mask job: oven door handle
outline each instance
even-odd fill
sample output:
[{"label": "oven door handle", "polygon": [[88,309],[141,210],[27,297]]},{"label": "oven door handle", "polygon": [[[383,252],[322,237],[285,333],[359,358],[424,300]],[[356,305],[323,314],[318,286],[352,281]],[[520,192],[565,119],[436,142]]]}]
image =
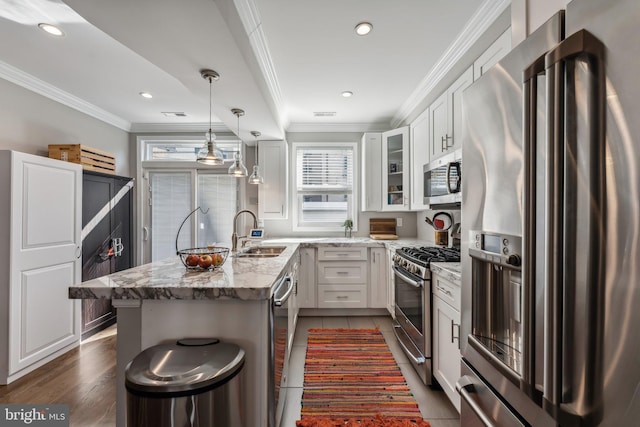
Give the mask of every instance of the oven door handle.
[{"label": "oven door handle", "polygon": [[407,275],[403,272],[395,265],[393,265],[393,269],[396,275],[398,275],[410,285],[417,288],[421,288],[424,287],[424,280],[417,280],[414,278]]}]

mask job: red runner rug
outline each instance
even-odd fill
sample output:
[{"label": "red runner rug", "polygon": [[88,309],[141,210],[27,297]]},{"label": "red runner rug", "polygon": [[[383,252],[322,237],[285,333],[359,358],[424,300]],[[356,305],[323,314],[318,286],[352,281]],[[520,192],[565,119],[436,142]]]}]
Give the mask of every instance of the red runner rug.
[{"label": "red runner rug", "polygon": [[406,427],[430,427],[429,423],[423,420],[417,404],[379,329],[310,329],[305,364],[304,387],[302,401],[301,420],[296,422],[297,427]]}]

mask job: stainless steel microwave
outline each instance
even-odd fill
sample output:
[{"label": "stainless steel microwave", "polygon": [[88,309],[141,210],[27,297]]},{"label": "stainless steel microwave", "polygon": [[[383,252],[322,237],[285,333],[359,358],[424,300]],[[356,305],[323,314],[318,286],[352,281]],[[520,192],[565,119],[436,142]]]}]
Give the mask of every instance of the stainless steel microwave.
[{"label": "stainless steel microwave", "polygon": [[442,205],[459,206],[462,198],[461,194],[462,154],[461,149],[444,156],[424,165],[423,169],[424,175],[424,204],[432,206]]}]

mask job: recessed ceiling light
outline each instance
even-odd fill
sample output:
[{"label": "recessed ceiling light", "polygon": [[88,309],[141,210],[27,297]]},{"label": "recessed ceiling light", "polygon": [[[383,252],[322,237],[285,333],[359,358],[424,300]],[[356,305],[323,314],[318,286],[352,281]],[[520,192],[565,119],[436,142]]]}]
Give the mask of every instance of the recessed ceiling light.
[{"label": "recessed ceiling light", "polygon": [[349,91],[343,91],[342,94],[343,97],[347,98],[353,96],[353,92]]},{"label": "recessed ceiling light", "polygon": [[187,116],[186,113],[182,112],[163,112],[161,113],[167,117],[185,117]]},{"label": "recessed ceiling light", "polygon": [[40,23],[39,22],[38,27],[44,31],[52,35],[60,37],[64,36],[64,32],[59,28],[53,25],[45,23]]},{"label": "recessed ceiling light", "polygon": [[324,111],[325,112],[320,111],[318,112],[313,112],[314,117],[332,117],[336,116],[336,112],[332,112]]},{"label": "recessed ceiling light", "polygon": [[367,22],[362,22],[358,24],[357,24],[355,28],[356,33],[361,36],[367,35],[372,29],[372,24],[371,24]]},{"label": "recessed ceiling light", "polygon": [[147,92],[140,92],[139,95],[145,98],[149,99],[153,98],[153,95]]}]

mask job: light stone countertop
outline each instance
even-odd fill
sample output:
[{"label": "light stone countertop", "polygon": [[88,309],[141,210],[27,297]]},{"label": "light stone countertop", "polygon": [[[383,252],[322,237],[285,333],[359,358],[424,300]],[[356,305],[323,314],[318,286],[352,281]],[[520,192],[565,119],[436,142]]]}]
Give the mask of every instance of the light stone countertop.
[{"label": "light stone countertop", "polygon": [[287,247],[280,256],[269,258],[237,258],[231,253],[221,268],[211,271],[192,271],[185,268],[177,256],[143,265],[74,285],[69,288],[69,299],[96,299],[100,298],[129,300],[156,299],[209,300],[216,299],[266,300],[272,297],[273,287],[296,253],[298,247],[314,247],[326,245],[337,247],[353,246],[384,247],[394,250],[404,246],[424,246],[429,244],[416,239],[406,238],[395,240],[376,240],[366,237],[334,238],[275,238],[263,240],[262,245],[281,245]]},{"label": "light stone countertop", "polygon": [[430,269],[433,273],[438,274],[442,276],[446,279],[459,286],[461,285],[461,272],[462,267],[460,262],[432,262],[430,265]]}]

